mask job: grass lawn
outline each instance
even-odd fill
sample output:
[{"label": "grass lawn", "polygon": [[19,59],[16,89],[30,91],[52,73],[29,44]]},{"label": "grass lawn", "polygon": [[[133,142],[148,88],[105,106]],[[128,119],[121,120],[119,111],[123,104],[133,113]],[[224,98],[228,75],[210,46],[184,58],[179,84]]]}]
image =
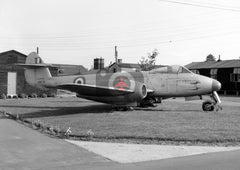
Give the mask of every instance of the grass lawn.
[{"label": "grass lawn", "polygon": [[13,114],[20,114],[30,120],[41,120],[47,124],[64,129],[71,127],[72,133],[76,135],[86,135],[90,128],[94,133],[94,137],[103,139],[104,138],[115,138],[118,140],[122,140],[152,143],[160,143],[163,141],[181,141],[207,143],[229,143],[240,144],[240,98],[231,98],[223,97],[223,110],[218,112],[203,112],[201,109],[201,102],[187,102],[177,99],[166,100],[156,108],[138,108],[134,111],[128,111],[124,112],[114,111],[111,106],[82,99],[76,98],[58,98],[36,99],[1,100],[0,105],[1,110],[4,110]]}]

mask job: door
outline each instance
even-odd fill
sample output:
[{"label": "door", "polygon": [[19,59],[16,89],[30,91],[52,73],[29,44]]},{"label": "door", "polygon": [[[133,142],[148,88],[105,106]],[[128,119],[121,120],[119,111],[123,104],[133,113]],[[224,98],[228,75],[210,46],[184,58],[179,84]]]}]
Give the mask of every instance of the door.
[{"label": "door", "polygon": [[7,95],[16,95],[16,88],[17,82],[16,84],[17,79],[17,75],[16,72],[8,72],[8,82],[7,86],[8,84],[7,89]]}]

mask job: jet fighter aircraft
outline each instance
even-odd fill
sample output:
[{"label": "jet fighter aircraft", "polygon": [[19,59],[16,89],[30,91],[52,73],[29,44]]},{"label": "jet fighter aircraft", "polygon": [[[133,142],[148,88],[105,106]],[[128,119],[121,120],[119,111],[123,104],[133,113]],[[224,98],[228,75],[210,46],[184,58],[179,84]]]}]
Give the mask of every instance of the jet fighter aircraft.
[{"label": "jet fighter aircraft", "polygon": [[50,64],[45,64],[37,53],[33,52],[28,55],[25,64],[20,65],[25,67],[25,77],[27,82],[31,85],[39,87],[61,89],[68,90],[76,93],[78,97],[104,103],[110,104],[117,108],[125,108],[135,106],[158,97],[159,98],[184,97],[188,100],[202,99],[202,95],[209,95],[212,99],[203,102],[202,107],[203,111],[212,111],[219,106],[221,102],[217,92],[221,87],[221,83],[214,79],[196,74],[190,71],[186,68],[182,66],[168,66],[150,71],[128,72],[120,72],[114,73],[100,72],[99,74],[85,75],[76,75],[53,77],[49,70]]}]

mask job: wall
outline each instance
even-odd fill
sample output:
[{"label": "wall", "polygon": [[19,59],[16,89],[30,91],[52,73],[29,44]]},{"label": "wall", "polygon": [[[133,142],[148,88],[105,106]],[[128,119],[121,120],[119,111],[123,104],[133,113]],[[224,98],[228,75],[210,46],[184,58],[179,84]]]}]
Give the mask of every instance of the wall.
[{"label": "wall", "polygon": [[[55,92],[57,90],[39,90],[38,88],[28,85],[26,81],[25,80],[24,72],[24,68],[13,65],[18,63],[22,64],[25,63],[26,58],[27,56],[14,50],[13,50],[5,52],[1,53],[0,54],[0,95],[3,94],[7,95],[7,91],[8,85],[7,86],[8,80],[8,72],[16,72],[17,74],[16,87],[16,91],[17,95],[24,93],[28,95],[30,95],[33,93],[40,95],[44,93],[51,94]],[[56,75],[56,74],[53,69],[52,73]]]},{"label": "wall", "polygon": [[240,82],[232,82],[230,81],[230,77],[233,72],[234,68],[218,68],[217,71],[216,76],[212,77],[214,76],[209,73],[211,73],[211,69],[198,69],[198,70],[201,76],[202,75],[209,77],[216,78],[222,85],[221,90],[219,92],[224,94],[235,95],[239,95],[240,93]]}]

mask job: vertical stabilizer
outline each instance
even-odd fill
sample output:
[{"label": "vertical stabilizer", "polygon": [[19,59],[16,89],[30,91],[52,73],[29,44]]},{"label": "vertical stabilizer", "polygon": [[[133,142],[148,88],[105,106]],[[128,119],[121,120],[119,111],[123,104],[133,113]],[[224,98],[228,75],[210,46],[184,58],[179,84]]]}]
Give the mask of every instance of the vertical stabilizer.
[{"label": "vertical stabilizer", "polygon": [[31,52],[26,59],[25,65],[26,63],[25,77],[28,84],[35,86],[44,86],[46,83],[46,81],[52,78],[51,74],[48,67],[42,60],[36,52]]}]

